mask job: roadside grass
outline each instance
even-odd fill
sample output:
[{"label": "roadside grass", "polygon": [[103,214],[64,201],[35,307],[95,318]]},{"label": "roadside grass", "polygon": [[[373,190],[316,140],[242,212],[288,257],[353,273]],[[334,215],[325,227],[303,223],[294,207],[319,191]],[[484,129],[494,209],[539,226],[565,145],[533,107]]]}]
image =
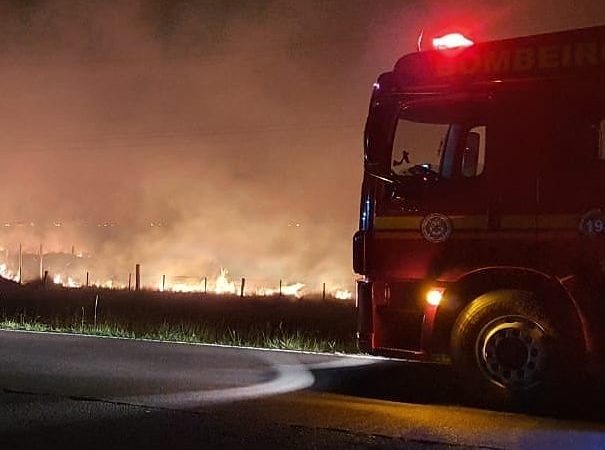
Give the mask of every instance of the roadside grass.
[{"label": "roadside grass", "polygon": [[0,329],[41,332],[51,332],[136,339],[146,339],[179,342],[215,344],[250,347],[337,353],[355,353],[354,342],[340,342],[319,337],[297,330],[293,331],[253,329],[239,330],[230,328],[218,329],[208,325],[190,324],[165,324],[159,327],[151,325],[139,325],[133,328],[115,323],[84,324],[78,323],[69,324],[58,321],[51,323],[46,323],[22,317],[10,318],[3,317],[0,321]]},{"label": "roadside grass", "polygon": [[83,289],[57,289],[43,290],[24,287],[11,290],[0,290],[0,329],[64,333],[183,342],[322,352],[355,353],[354,330],[355,326],[353,302],[333,300],[302,299],[298,300],[273,297],[227,297],[212,295],[187,294]]}]

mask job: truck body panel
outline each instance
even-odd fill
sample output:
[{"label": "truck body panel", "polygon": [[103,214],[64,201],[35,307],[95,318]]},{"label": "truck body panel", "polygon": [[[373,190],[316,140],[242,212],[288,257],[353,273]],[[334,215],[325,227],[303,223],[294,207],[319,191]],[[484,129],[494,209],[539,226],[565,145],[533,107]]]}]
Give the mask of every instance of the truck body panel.
[{"label": "truck body panel", "polygon": [[[360,275],[358,286],[358,325],[360,348],[371,353],[426,358],[449,353],[450,329],[461,310],[482,293],[510,286],[538,290],[548,308],[571,307],[570,327],[579,322],[588,354],[602,355],[605,319],[605,98],[605,26],[585,29],[473,45],[469,48],[419,52],[400,58],[393,71],[380,76],[374,88],[364,137],[365,153],[359,230],[354,239],[354,271]],[[409,151],[411,133],[402,135],[403,148],[398,148],[400,126],[420,129],[443,124],[449,128],[439,145],[439,161],[434,165],[415,159],[415,151]],[[426,303],[426,292],[434,287],[443,291],[443,301],[437,306]]]}]

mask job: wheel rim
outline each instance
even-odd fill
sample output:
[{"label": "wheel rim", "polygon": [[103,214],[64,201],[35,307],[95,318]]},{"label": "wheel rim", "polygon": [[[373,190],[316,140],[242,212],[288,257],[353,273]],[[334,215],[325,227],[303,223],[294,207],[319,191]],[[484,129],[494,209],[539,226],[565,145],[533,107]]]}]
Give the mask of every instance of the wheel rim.
[{"label": "wheel rim", "polygon": [[476,341],[476,354],[477,360],[483,372],[491,382],[507,389],[526,390],[533,388],[541,382],[543,376],[547,358],[547,353],[545,344],[546,332],[540,324],[530,319],[520,316],[508,316],[498,318],[490,322],[483,328]]}]

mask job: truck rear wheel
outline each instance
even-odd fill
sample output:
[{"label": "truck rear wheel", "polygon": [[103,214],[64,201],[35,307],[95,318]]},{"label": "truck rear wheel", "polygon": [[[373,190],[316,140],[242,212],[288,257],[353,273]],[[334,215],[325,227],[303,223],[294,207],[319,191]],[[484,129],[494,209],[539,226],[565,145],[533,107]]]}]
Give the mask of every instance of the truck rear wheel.
[{"label": "truck rear wheel", "polygon": [[518,406],[536,398],[538,394],[562,381],[567,370],[573,367],[579,353],[571,333],[565,333],[563,328],[555,319],[554,315],[545,311],[532,292],[513,290],[502,290],[487,293],[476,299],[463,310],[453,327],[451,344],[453,365],[468,388],[482,401],[486,400],[493,406]]}]

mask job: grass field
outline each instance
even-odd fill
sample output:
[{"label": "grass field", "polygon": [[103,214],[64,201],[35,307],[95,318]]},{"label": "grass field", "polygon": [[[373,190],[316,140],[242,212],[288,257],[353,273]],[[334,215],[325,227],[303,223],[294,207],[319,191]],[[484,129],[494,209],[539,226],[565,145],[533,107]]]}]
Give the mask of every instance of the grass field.
[{"label": "grass field", "polygon": [[335,352],[356,352],[354,335],[355,329],[354,306],[352,301],[309,299],[292,299],[284,297],[244,297],[147,291],[135,292],[100,289],[80,289],[19,287],[4,282],[0,287],[0,328],[36,331],[49,331],[123,337],[157,339],[186,342],[210,343],[271,348]]}]

